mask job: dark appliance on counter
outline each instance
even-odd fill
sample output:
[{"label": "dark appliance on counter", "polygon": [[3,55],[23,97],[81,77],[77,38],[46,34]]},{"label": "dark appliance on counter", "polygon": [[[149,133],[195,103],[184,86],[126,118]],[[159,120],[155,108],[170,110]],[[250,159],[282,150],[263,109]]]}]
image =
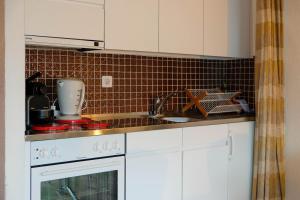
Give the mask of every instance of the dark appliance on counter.
[{"label": "dark appliance on counter", "polygon": [[26,80],[26,126],[27,130],[31,129],[32,124],[33,125],[40,124],[48,124],[53,123],[54,119],[54,112],[50,107],[50,101],[48,96],[47,95],[47,88],[45,84],[44,83],[35,81],[35,80],[42,75],[39,71],[28,78]]},{"label": "dark appliance on counter", "polygon": [[[104,121],[96,121],[89,118],[76,118],[72,119],[68,118],[59,118],[55,119],[54,111],[51,107],[49,98],[47,95],[47,88],[45,84],[35,80],[42,75],[39,71],[31,76],[26,80],[26,134],[42,134],[61,133],[67,131],[91,130],[95,130],[106,129],[112,127],[112,125]],[[80,112],[82,107],[79,107]]]}]

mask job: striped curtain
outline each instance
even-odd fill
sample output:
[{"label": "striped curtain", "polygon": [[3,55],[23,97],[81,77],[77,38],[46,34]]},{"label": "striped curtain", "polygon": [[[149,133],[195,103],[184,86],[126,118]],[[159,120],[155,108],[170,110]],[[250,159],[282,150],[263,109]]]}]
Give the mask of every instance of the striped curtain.
[{"label": "striped curtain", "polygon": [[256,37],[256,107],[257,115],[254,152],[254,163],[252,195],[252,200],[278,200],[285,199],[285,175],[284,152],[284,101],[283,92],[284,76],[283,53],[283,0],[257,0]]}]

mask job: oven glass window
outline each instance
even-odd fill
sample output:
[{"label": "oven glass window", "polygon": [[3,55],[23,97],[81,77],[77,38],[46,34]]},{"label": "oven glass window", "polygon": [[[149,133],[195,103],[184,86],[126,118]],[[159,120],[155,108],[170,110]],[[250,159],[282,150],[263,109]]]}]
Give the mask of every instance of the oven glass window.
[{"label": "oven glass window", "polygon": [[72,177],[56,180],[46,181],[41,183],[41,200],[118,200],[118,171],[111,171],[109,172]]}]

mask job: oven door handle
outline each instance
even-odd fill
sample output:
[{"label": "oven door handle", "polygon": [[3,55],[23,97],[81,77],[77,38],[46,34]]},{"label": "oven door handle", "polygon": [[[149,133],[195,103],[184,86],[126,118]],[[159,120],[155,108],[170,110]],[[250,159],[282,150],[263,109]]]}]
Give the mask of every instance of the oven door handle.
[{"label": "oven door handle", "polygon": [[64,169],[54,170],[41,172],[40,175],[43,176],[49,176],[61,174],[76,172],[83,171],[87,171],[93,169],[99,169],[111,167],[116,166],[120,166],[121,164],[121,162],[115,161],[113,162],[106,163],[95,165],[84,166],[76,167],[72,167]]}]

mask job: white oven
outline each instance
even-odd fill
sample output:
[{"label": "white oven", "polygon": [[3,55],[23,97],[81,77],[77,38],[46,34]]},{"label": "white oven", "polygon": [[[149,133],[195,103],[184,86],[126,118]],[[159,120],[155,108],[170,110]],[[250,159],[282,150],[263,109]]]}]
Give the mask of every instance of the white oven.
[{"label": "white oven", "polygon": [[32,142],[31,147],[31,200],[124,200],[125,196],[124,190],[125,186],[124,179],[124,172],[125,166],[124,162],[125,144],[124,135],[110,135],[106,136],[97,136],[91,137],[55,140],[36,142]]}]

